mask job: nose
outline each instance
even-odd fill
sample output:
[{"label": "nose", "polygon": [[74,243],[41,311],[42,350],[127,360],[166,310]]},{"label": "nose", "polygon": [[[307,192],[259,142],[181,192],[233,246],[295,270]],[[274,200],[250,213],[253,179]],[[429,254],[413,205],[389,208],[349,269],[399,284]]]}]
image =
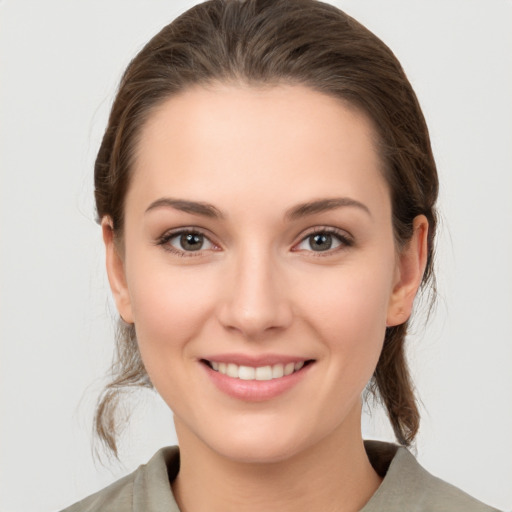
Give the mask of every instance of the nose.
[{"label": "nose", "polygon": [[249,339],[261,339],[273,332],[283,331],[292,323],[292,308],[287,296],[287,288],[282,270],[268,254],[258,248],[248,249],[236,257],[236,261],[224,278],[222,285],[224,289],[223,299],[218,306],[218,317],[220,322],[226,329],[237,332]]}]

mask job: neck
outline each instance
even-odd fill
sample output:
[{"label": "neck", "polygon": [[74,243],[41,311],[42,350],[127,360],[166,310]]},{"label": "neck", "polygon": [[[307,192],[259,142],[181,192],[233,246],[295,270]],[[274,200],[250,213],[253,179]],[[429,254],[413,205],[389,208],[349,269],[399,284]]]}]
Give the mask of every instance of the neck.
[{"label": "neck", "polygon": [[323,439],[313,446],[283,461],[267,463],[251,463],[235,461],[222,456],[205,445],[187,429],[177,423],[177,428],[181,454],[180,471],[172,486],[176,500],[182,512],[193,512],[205,510],[212,512],[248,512],[264,510],[277,510],[284,512],[309,512],[314,509],[329,512],[354,512],[360,510],[373,494],[382,481],[373,469],[366,454],[359,427],[352,436],[348,437],[337,432]]}]

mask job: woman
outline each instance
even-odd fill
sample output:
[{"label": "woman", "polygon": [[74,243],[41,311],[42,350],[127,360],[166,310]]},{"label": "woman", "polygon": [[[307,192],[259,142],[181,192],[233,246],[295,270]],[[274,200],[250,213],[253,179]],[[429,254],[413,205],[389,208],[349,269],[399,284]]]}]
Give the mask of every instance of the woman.
[{"label": "woman", "polygon": [[[115,101],[95,167],[96,203],[106,249],[109,281],[121,319],[116,376],[99,402],[96,425],[101,438],[115,452],[115,408],[119,386],[153,386],[172,409],[180,447],[160,450],[146,466],[67,510],[275,510],[493,510],[424,471],[405,448],[412,443],[419,427],[419,416],[403,352],[407,325],[418,289],[431,283],[436,225],[437,174],[425,123],[412,88],[391,51],[366,29],[334,7],[310,0],[232,1],[211,0],[188,11],[151,40],[127,68]],[[361,436],[361,397],[367,386],[382,399],[400,446],[364,441]]]}]

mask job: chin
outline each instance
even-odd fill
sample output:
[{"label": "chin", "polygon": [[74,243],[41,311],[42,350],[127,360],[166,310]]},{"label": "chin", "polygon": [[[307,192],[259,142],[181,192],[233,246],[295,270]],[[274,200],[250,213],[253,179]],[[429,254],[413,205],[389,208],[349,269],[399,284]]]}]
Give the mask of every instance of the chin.
[{"label": "chin", "polygon": [[301,447],[293,444],[289,446],[285,445],[281,442],[275,443],[269,443],[268,440],[260,443],[231,443],[227,446],[219,446],[217,453],[222,456],[234,462],[250,464],[266,464],[277,463],[288,460],[301,451]]},{"label": "chin", "polygon": [[270,431],[245,431],[242,435],[231,432],[215,439],[202,439],[210,448],[219,455],[234,462],[252,464],[265,464],[281,462],[292,458],[315,444],[314,436],[299,433],[283,427],[276,433],[277,428]]}]

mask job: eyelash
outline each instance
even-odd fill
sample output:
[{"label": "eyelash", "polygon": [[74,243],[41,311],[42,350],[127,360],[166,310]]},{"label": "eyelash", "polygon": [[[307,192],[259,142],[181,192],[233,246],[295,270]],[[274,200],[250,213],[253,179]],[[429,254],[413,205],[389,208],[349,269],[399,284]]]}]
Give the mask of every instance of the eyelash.
[{"label": "eyelash", "polygon": [[[319,251],[309,250],[310,256],[317,257],[326,257],[343,250],[351,247],[355,244],[353,238],[344,231],[331,227],[317,227],[301,238],[300,242],[293,247],[297,247],[312,237],[319,234],[333,236],[340,244],[338,247],[324,251]],[[301,249],[291,249],[297,252]]]},{"label": "eyelash", "polygon": [[196,228],[183,228],[176,231],[167,232],[157,240],[156,245],[162,246],[164,250],[172,253],[180,257],[194,257],[203,255],[204,249],[200,249],[196,251],[188,251],[176,249],[169,242],[174,239],[184,235],[198,235],[202,237],[215,247],[218,246],[213,242],[212,242],[208,236],[200,230]]},{"label": "eyelash", "polygon": [[[333,236],[340,244],[340,246],[324,251],[318,251],[310,250],[304,252],[310,252],[313,257],[323,257],[331,255],[336,252],[354,246],[354,240],[344,232],[335,228],[329,227],[317,227],[301,238],[301,239],[292,249],[293,252],[298,252],[302,250],[295,248],[314,236],[319,234]],[[202,237],[215,247],[218,247],[207,235],[197,228],[183,228],[176,231],[167,232],[156,241],[156,245],[162,246],[166,250],[180,257],[190,257],[201,256],[205,250],[211,249],[200,249],[196,251],[189,251],[177,249],[168,242],[183,235],[198,235]]]}]

